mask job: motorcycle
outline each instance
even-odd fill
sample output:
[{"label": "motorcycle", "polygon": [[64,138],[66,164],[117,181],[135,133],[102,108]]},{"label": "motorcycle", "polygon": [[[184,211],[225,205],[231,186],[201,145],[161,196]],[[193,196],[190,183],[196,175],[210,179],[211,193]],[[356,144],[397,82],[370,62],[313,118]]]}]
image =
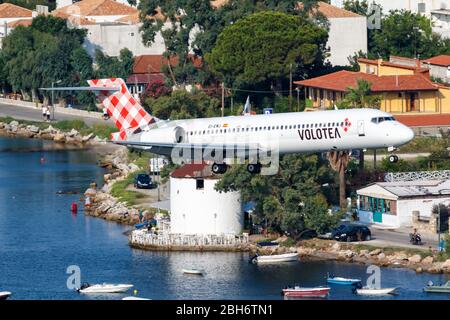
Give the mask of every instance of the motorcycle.
[{"label": "motorcycle", "polygon": [[408,236],[410,236],[410,243],[414,245],[422,245],[421,235],[417,233],[415,234],[412,233]]}]

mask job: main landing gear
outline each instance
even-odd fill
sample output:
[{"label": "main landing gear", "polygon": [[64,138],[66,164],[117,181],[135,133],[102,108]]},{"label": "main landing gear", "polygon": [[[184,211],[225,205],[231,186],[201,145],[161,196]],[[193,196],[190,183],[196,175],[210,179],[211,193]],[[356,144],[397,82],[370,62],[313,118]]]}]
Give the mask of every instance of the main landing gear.
[{"label": "main landing gear", "polygon": [[391,154],[393,155],[389,155],[388,159],[390,163],[397,163],[399,159],[397,155]]},{"label": "main landing gear", "polygon": [[212,169],[213,173],[217,174],[221,174],[225,173],[227,169],[227,165],[225,163],[219,164],[215,163],[212,165]]},{"label": "main landing gear", "polygon": [[258,164],[248,164],[247,167],[247,171],[252,174],[257,174],[261,172],[261,164],[257,163]]}]

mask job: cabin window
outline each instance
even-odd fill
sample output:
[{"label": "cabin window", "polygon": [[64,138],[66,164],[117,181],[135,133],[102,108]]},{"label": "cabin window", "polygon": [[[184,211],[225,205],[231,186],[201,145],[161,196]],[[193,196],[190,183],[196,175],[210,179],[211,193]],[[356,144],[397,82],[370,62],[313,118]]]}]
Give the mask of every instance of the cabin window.
[{"label": "cabin window", "polygon": [[197,179],[196,182],[196,189],[199,190],[204,189],[204,179]]}]

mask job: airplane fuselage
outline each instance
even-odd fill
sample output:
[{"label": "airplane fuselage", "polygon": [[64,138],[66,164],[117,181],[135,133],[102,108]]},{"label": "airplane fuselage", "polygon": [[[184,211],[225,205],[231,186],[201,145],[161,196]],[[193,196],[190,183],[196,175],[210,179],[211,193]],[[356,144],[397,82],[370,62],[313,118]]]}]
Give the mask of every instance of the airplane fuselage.
[{"label": "airplane fuselage", "polygon": [[235,146],[249,145],[262,148],[269,145],[276,145],[280,154],[295,153],[323,152],[332,150],[371,149],[391,147],[397,147],[411,141],[414,135],[411,129],[395,120],[390,114],[374,109],[344,109],[326,111],[267,114],[248,116],[237,116],[179,120],[164,122],[154,127],[131,136],[129,140],[132,141],[153,144],[178,144],[203,145],[212,144],[216,145]]}]

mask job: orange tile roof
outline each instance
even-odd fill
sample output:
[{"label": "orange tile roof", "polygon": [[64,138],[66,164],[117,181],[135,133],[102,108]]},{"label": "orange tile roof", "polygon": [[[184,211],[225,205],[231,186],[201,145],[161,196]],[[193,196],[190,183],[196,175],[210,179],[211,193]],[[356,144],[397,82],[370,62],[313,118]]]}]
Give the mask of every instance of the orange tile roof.
[{"label": "orange tile roof", "polygon": [[422,115],[418,114],[403,114],[401,115],[395,115],[396,120],[406,125],[411,127],[426,126],[450,126],[450,114],[426,114]]},{"label": "orange tile roof", "polygon": [[434,84],[423,76],[415,74],[413,75],[405,75],[379,76],[358,72],[352,72],[345,70],[310,79],[301,81],[295,81],[294,84],[310,87],[332,90],[334,91],[347,92],[349,87],[357,87],[357,80],[362,79],[371,82],[371,89],[373,92],[400,91],[414,91],[419,90],[421,91],[438,90],[438,86]]},{"label": "orange tile roof", "polygon": [[[136,56],[134,61],[133,72],[135,74],[145,74],[160,73],[163,65],[167,64],[168,60],[164,56],[160,55],[143,55],[139,56]],[[202,66],[202,60],[198,57],[190,56],[191,59],[193,59],[194,66],[198,68]],[[178,57],[171,57],[170,60],[173,64],[178,64]]]},{"label": "orange tile roof", "polygon": [[87,19],[87,18],[70,15],[63,12],[60,12],[54,11],[50,14],[53,15],[53,16],[68,20],[72,25],[94,25],[97,23],[93,20]]},{"label": "orange tile roof", "polygon": [[210,3],[212,7],[212,8],[217,9],[222,7],[229,3],[229,0],[213,0],[211,1],[210,2]]},{"label": "orange tile roof", "polygon": [[107,16],[124,15],[128,15],[135,14],[138,10],[130,6],[123,4],[117,2],[113,0],[82,0],[71,5],[60,8],[53,12],[62,12],[70,15],[93,16]]},{"label": "orange tile roof", "polygon": [[435,65],[444,66],[450,66],[450,55],[439,55],[422,61],[428,63]]},{"label": "orange tile roof", "polygon": [[[381,65],[384,66],[389,66],[399,68],[414,70],[418,69],[417,66],[410,66],[402,64],[390,62],[388,61],[381,61]],[[358,58],[358,62],[374,65],[378,65],[378,61],[374,59]]]},{"label": "orange tile roof", "polygon": [[28,17],[32,17],[32,11],[28,9],[9,3],[3,3],[1,4],[0,5],[0,18],[11,18]]},{"label": "orange tile roof", "polygon": [[21,19],[17,20],[7,23],[7,27],[10,28],[14,28],[18,26],[24,26],[26,27],[31,25],[32,23],[32,19]]},{"label": "orange tile roof", "polygon": [[191,164],[186,164],[179,168],[175,170],[171,173],[171,177],[176,178],[188,178],[203,177],[207,177],[212,175],[211,171],[207,170],[208,168],[207,164],[205,163],[197,164],[193,163]]},{"label": "orange tile roof", "polygon": [[[350,11],[334,6],[322,1],[318,1],[318,7],[316,10],[321,13],[328,18],[345,18],[358,17],[362,17],[362,16]],[[303,3],[299,2],[297,4],[297,8],[300,9],[303,7]]]}]

